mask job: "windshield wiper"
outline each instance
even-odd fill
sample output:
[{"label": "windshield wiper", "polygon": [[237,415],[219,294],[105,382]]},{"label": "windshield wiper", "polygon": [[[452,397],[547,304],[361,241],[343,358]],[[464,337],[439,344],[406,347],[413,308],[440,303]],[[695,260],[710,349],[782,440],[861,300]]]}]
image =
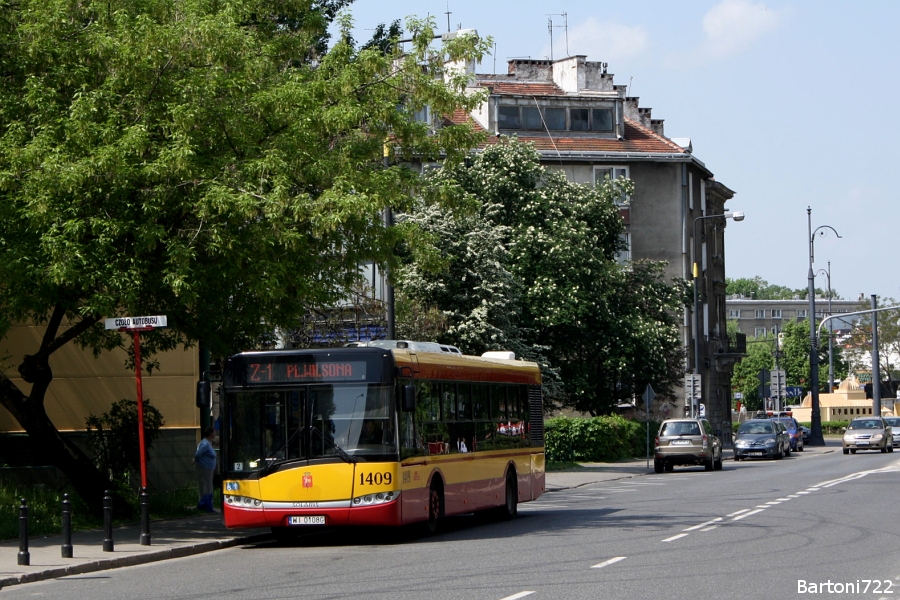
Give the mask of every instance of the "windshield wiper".
[{"label": "windshield wiper", "polygon": [[317,434],[323,442],[330,444],[334,449],[336,454],[346,462],[353,464],[359,460],[350,455],[331,439],[326,437],[320,430],[312,425],[309,425],[308,428]]},{"label": "windshield wiper", "polygon": [[284,448],[290,445],[303,429],[298,429],[286,440],[279,446],[270,452],[265,459],[267,463],[259,472],[260,475],[265,475],[272,471],[276,466],[302,459],[298,458],[289,458],[278,460],[273,460],[274,455],[281,451]]}]

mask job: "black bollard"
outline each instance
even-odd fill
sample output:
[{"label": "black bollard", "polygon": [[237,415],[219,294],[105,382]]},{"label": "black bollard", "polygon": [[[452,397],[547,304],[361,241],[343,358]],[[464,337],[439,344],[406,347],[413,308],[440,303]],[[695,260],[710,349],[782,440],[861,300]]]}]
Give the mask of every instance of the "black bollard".
[{"label": "black bollard", "polygon": [[146,487],[142,487],[140,495],[141,513],[141,528],[140,545],[151,546],[150,524],[149,515],[149,495]]},{"label": "black bollard", "polygon": [[103,512],[105,539],[103,541],[103,552],[114,552],[114,542],[112,538],[112,516],[113,500],[110,491],[106,490],[104,493],[103,502]]},{"label": "black bollard", "polygon": [[22,498],[19,510],[19,540],[18,565],[30,566],[30,554],[28,550],[28,511],[26,499]]},{"label": "black bollard", "polygon": [[61,547],[61,558],[73,558],[72,534],[71,527],[71,515],[72,511],[71,504],[67,493],[63,494],[62,509],[62,525],[63,543]]}]

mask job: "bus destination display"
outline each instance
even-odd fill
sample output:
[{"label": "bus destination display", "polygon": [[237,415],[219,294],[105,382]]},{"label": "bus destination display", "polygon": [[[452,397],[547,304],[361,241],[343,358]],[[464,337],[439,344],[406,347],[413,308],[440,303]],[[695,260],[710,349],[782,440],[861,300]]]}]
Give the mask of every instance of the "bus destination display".
[{"label": "bus destination display", "polygon": [[295,363],[283,362],[273,362],[247,363],[246,378],[248,383],[299,383],[329,381],[365,381],[367,363],[363,361],[344,361],[299,362]]}]

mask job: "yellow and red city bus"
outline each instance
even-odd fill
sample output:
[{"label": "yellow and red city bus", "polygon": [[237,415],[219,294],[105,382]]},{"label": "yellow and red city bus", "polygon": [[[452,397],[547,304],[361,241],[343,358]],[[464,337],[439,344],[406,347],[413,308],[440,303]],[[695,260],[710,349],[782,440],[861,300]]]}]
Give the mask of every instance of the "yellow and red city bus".
[{"label": "yellow and red city bus", "polygon": [[536,499],[544,492],[543,416],[540,371],[534,362],[423,351],[433,343],[389,342],[402,348],[368,347],[245,352],[228,358],[224,366],[221,396],[221,447],[225,526],[232,528],[269,527],[277,534],[309,526],[396,525],[423,522],[434,532],[444,517],[495,508],[506,517],[516,516],[518,503]]}]

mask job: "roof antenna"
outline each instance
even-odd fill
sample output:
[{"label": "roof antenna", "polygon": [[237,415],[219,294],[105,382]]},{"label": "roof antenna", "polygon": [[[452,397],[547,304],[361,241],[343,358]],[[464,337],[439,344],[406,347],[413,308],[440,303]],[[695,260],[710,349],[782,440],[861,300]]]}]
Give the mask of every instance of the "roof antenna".
[{"label": "roof antenna", "polygon": [[631,91],[630,93],[631,85],[633,80],[633,76],[632,75],[629,79],[629,84],[627,90],[626,96],[629,97],[631,97]]},{"label": "roof antenna", "polygon": [[449,10],[449,0],[447,0],[447,10],[445,13],[447,16],[447,24],[448,30],[447,28],[448,33],[451,32],[450,17],[451,13],[452,14]]},{"label": "roof antenna", "polygon": [[[550,36],[550,60],[553,61],[553,31],[554,27],[560,28],[564,28],[565,32],[566,50],[566,56],[569,56],[568,41],[567,13],[548,14],[548,29]],[[554,26],[552,18],[554,16],[562,16],[564,20],[564,24],[561,26]]]}]

